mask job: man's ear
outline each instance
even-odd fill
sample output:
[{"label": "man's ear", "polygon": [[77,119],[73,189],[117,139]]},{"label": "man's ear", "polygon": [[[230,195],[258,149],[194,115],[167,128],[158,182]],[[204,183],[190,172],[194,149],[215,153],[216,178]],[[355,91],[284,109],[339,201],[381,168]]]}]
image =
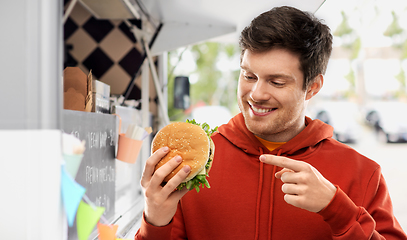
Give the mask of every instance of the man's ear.
[{"label": "man's ear", "polygon": [[313,83],[307,88],[306,99],[304,100],[308,100],[310,99],[314,96],[319,92],[323,85],[324,79],[322,74],[319,74],[319,75],[315,77]]}]

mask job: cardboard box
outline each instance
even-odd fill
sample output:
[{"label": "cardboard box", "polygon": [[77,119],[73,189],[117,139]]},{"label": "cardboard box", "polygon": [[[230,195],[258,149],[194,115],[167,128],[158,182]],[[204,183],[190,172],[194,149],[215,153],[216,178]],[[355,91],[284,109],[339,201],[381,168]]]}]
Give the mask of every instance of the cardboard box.
[{"label": "cardboard box", "polygon": [[92,108],[93,98],[91,90],[92,88],[92,76],[91,71],[87,76],[79,67],[67,67],[64,71],[64,109],[91,112]]}]

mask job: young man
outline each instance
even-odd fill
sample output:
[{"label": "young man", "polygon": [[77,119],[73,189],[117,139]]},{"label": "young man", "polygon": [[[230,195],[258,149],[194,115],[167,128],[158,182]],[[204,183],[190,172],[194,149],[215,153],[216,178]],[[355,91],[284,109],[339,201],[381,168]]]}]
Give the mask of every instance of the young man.
[{"label": "young man", "polygon": [[317,120],[312,120],[305,116],[306,103],[322,88],[326,68],[332,47],[332,38],[329,28],[311,15],[290,7],[279,7],[257,16],[242,32],[240,42],[241,49],[241,70],[238,89],[238,102],[241,112],[227,124],[221,126],[212,137],[216,147],[215,155],[209,178],[212,187],[199,192],[173,191],[186,177],[190,169],[187,165],[164,186],[160,185],[166,175],[183,160],[178,156],[154,172],[154,165],[169,151],[165,147],[154,153],[147,161],[141,182],[145,195],[145,208],[142,225],[134,239],[304,239],[407,239],[392,211],[392,204],[379,165],[346,146],[332,139],[333,128]]}]

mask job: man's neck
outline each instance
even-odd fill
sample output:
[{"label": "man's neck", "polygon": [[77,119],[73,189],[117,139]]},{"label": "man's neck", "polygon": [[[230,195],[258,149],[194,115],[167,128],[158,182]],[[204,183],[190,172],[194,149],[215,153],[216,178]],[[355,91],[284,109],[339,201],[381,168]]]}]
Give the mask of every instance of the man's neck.
[{"label": "man's neck", "polygon": [[305,120],[304,120],[301,125],[295,128],[295,130],[290,131],[286,131],[269,135],[259,135],[255,134],[255,136],[270,142],[287,142],[293,138],[297,135],[303,130],[304,130],[306,126],[305,124]]}]

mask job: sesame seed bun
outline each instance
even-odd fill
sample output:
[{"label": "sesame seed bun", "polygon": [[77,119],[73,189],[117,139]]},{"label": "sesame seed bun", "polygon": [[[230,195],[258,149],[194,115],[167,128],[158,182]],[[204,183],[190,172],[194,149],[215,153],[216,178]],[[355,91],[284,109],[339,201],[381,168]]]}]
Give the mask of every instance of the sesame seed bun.
[{"label": "sesame seed bun", "polygon": [[195,177],[200,171],[202,171],[208,161],[211,143],[205,131],[200,126],[185,122],[176,122],[168,125],[163,128],[157,133],[152,142],[152,153],[163,147],[167,146],[170,150],[167,154],[156,166],[156,170],[177,155],[181,156],[183,160],[181,164],[170,173],[164,180],[164,182],[168,182],[184,165],[188,165],[191,167],[191,171],[184,182],[188,181]]}]

